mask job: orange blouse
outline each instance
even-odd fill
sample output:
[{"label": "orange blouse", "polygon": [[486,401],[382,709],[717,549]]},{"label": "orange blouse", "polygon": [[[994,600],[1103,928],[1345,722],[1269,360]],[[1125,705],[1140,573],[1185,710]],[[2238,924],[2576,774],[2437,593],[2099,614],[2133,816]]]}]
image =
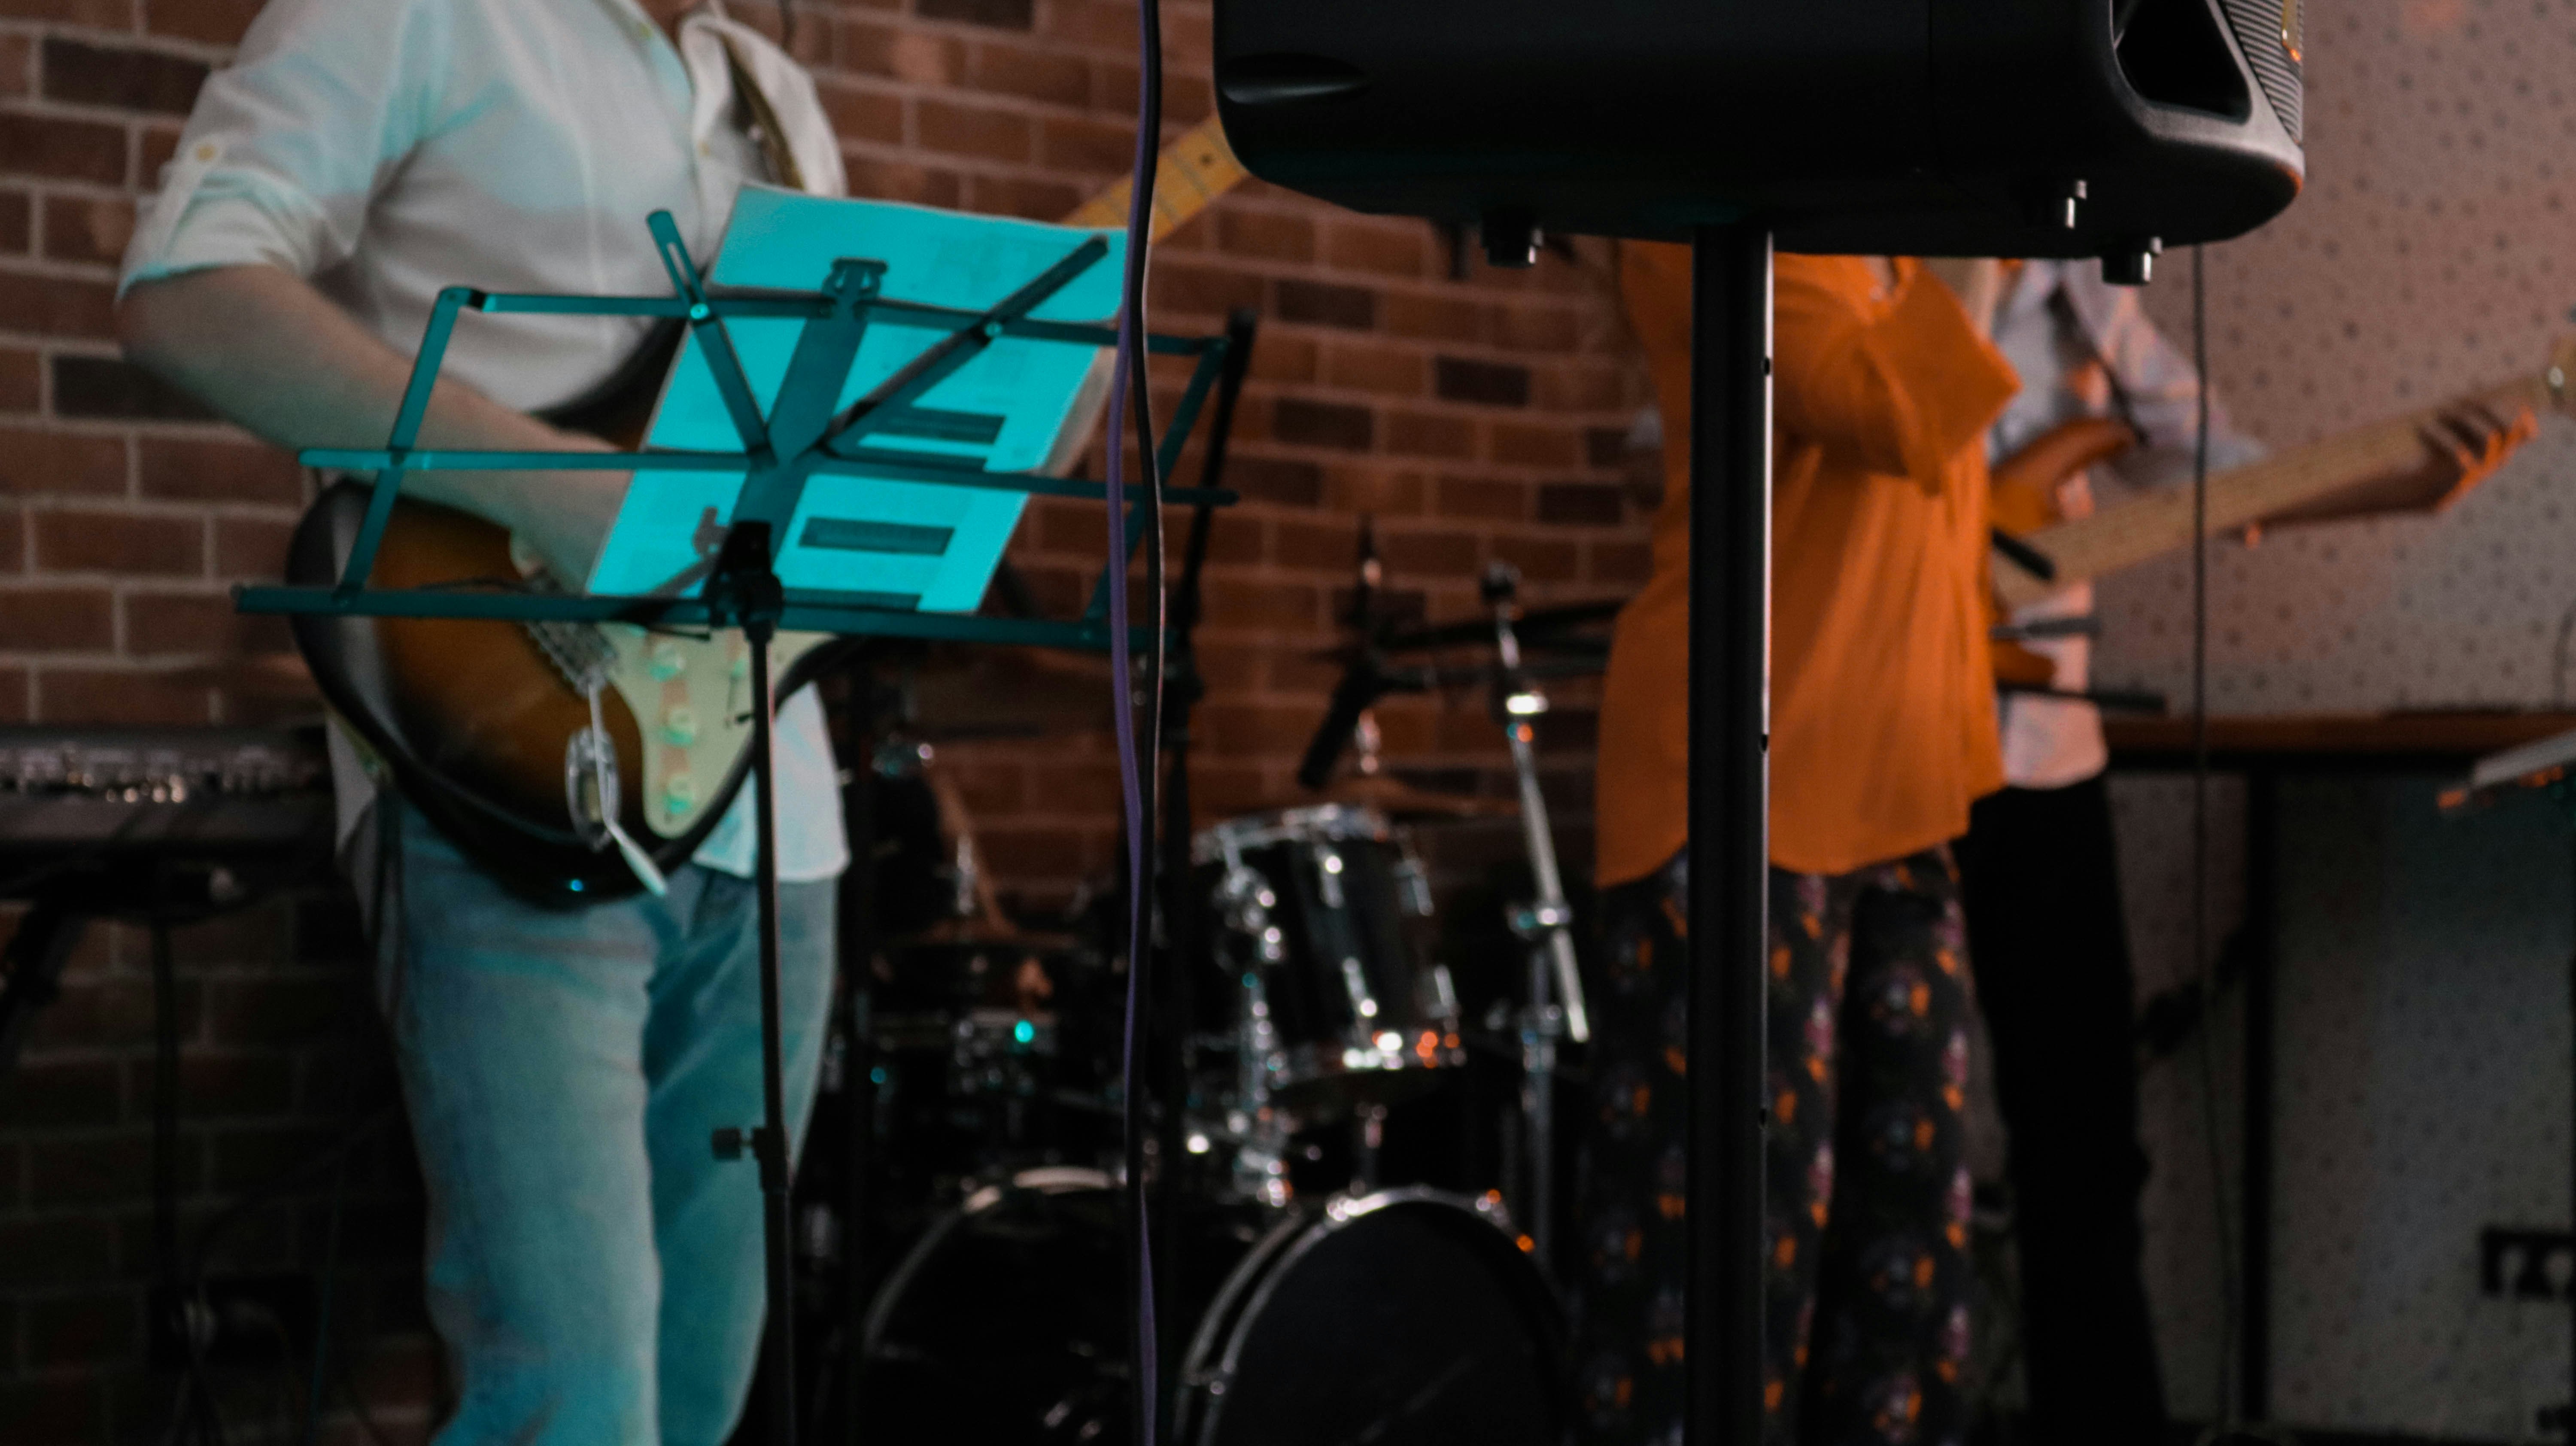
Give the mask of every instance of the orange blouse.
[{"label": "orange blouse", "polygon": [[[1863,258],[1780,256],[1776,269],[1770,859],[1792,872],[1839,874],[1945,842],[1965,832],[1970,802],[2002,785],[1988,646],[1986,429],[2019,385],[2011,366],[1976,331],[1948,287],[1911,260],[1897,260],[1891,297]],[[1677,245],[1623,244],[1622,289],[1651,366],[1665,428],[1665,496],[1652,528],[1652,574],[1618,619],[1599,727],[1597,879],[1605,885],[1646,876],[1687,842],[1689,251]]]}]

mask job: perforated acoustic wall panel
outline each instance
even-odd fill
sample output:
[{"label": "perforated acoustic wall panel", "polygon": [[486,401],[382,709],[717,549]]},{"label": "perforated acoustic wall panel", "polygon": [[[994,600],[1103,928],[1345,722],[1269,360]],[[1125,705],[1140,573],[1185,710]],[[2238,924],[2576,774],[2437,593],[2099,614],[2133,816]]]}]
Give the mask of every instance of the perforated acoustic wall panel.
[{"label": "perforated acoustic wall panel", "polygon": [[[2421,780],[2293,783],[2284,793],[2278,1205],[2274,1215],[2274,1405],[2292,1423],[2460,1439],[2535,1440],[2534,1411],[2565,1402],[2565,1309],[2479,1296],[2475,1233],[2482,1224],[2566,1224],[2568,830],[2545,806],[2445,822]],[[2240,423],[2273,445],[2295,444],[2540,366],[2576,299],[2576,266],[2567,256],[2575,182],[2576,6],[2553,0],[2367,0],[2316,6],[2305,53],[2310,189],[2280,221],[2207,255],[2212,373]],[[2556,653],[2576,592],[2576,426],[2559,420],[2487,486],[2438,516],[2276,531],[2252,548],[2226,541],[2212,548],[2211,703],[2216,712],[2337,712],[2548,704],[2567,687]],[[2148,1075],[2150,1270],[2175,1406],[2204,1415],[2215,1401],[2215,1249],[2197,1081],[2188,1056]],[[2188,784],[2136,778],[2119,785],[2124,865],[2142,990],[2187,975]],[[2189,573],[2179,556],[2107,582],[2102,679],[2186,696],[2189,660]],[[2147,302],[2167,336],[2188,344],[2188,256],[2170,256]],[[2240,789],[2219,790],[2219,930],[2233,925]],[[2278,5],[2230,0],[2242,28]]]}]

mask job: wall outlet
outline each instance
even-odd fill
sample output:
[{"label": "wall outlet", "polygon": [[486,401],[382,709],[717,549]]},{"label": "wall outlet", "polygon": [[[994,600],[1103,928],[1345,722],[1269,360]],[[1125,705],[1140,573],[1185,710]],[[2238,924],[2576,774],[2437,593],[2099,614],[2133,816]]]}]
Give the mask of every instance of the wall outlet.
[{"label": "wall outlet", "polygon": [[151,1293],[149,1356],[154,1369],[175,1370],[187,1366],[193,1354],[207,1366],[262,1366],[302,1359],[311,1349],[317,1312],[314,1276],[298,1271],[208,1277],[197,1291],[159,1285]]},{"label": "wall outlet", "polygon": [[2483,1295],[2524,1300],[2565,1301],[2576,1295],[2576,1234],[2565,1230],[2522,1229],[2490,1226],[2480,1232],[2480,1287]]}]

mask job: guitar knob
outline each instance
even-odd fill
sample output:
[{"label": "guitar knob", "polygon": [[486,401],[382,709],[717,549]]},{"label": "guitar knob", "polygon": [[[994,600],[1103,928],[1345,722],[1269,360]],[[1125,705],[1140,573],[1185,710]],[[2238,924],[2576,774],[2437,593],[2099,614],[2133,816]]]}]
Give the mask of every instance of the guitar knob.
[{"label": "guitar knob", "polygon": [[698,789],[694,776],[680,772],[667,779],[664,790],[664,806],[667,814],[675,818],[687,814],[698,800]]},{"label": "guitar knob", "polygon": [[674,746],[687,747],[693,744],[699,735],[693,709],[684,704],[675,704],[664,711],[661,731],[664,741]]},{"label": "guitar knob", "polygon": [[648,664],[650,675],[654,680],[666,682],[680,675],[686,669],[686,655],[677,643],[666,639],[655,642],[650,650]]}]

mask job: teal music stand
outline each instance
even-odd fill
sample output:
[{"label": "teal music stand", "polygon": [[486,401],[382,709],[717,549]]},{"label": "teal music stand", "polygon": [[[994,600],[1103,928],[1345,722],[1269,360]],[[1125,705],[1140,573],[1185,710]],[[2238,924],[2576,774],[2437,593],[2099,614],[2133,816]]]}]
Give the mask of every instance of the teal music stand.
[{"label": "teal music stand", "polygon": [[[1044,319],[1032,314],[1114,252],[1108,236],[1089,233],[998,301],[975,308],[888,297],[886,260],[834,258],[813,291],[716,287],[702,277],[667,212],[648,221],[673,289],[670,296],[555,296],[447,288],[435,305],[385,448],[304,450],[305,466],[374,474],[373,494],[339,578],[330,586],[241,586],[233,592],[238,611],[269,615],[593,623],[742,629],[750,642],[757,861],[764,1123],[717,1133],[719,1155],[753,1154],[763,1195],[769,1310],[770,1441],[792,1446],[796,1425],[788,1147],[781,1055],[772,737],[775,703],[767,643],[779,630],[1100,650],[1109,647],[1108,588],[1129,559],[1108,558],[1084,615],[1074,620],[995,618],[926,607],[936,593],[885,584],[938,540],[940,524],[855,515],[870,488],[1077,498],[1136,508],[1151,500],[1148,488],[1066,480],[1032,469],[989,471],[975,449],[986,423],[930,404],[939,387],[999,344],[1031,342],[1098,352],[1118,342],[1113,325]],[[640,480],[670,473],[725,480],[723,506],[701,511],[680,551],[693,560],[647,587],[627,591],[547,593],[499,587],[384,588],[369,581],[404,478],[420,471],[630,471]],[[465,313],[654,318],[682,321],[690,344],[672,383],[712,387],[733,445],[612,452],[429,450],[416,445],[455,325]],[[1230,338],[1148,336],[1151,354],[1193,357],[1193,368],[1152,462],[1156,487],[1168,476],[1221,377],[1227,413],[1244,369],[1225,365]],[[788,323],[794,337],[773,383],[748,369],[726,323]],[[924,333],[897,364],[849,395],[873,327]],[[1003,539],[984,535],[971,585],[947,577],[936,595],[981,597]],[[1165,501],[1204,508],[1235,501],[1224,489],[1164,488]]]}]

